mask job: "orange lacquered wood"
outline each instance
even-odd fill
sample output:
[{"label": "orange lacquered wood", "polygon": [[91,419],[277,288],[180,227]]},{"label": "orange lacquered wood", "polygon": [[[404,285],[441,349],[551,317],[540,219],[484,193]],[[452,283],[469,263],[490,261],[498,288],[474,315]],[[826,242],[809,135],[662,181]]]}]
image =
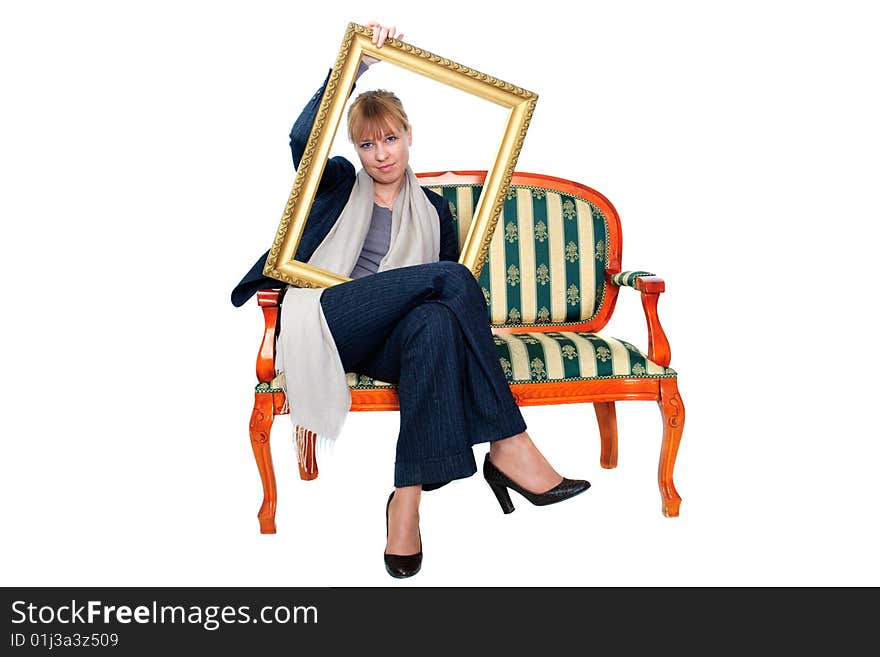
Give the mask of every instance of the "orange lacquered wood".
[{"label": "orange lacquered wood", "polygon": [[[671,359],[671,351],[667,338],[660,322],[657,307],[660,293],[665,292],[665,281],[659,276],[641,276],[636,278],[635,287],[641,294],[641,300],[647,322],[648,336],[648,351],[647,355],[650,360],[665,367],[669,366]],[[610,269],[606,271],[606,280],[610,286],[617,288],[611,282],[614,273]]]},{"label": "orange lacquered wood", "polygon": [[[518,406],[528,406],[570,403],[593,403],[601,439],[600,465],[605,468],[616,468],[618,455],[617,428],[615,401],[630,400],[654,400],[658,403],[663,421],[663,433],[658,472],[658,479],[664,516],[678,516],[681,501],[673,482],[673,471],[684,423],[684,407],[674,378],[620,378],[577,381],[511,384],[511,391]],[[606,325],[616,304],[619,287],[610,283],[610,277],[620,272],[622,243],[619,216],[609,201],[597,191],[578,183],[540,174],[514,172],[512,184],[546,188],[588,199],[602,211],[608,223],[609,237],[606,293],[596,314],[588,321],[548,326],[492,326],[492,333],[569,331],[596,332]],[[258,393],[251,421],[252,444],[263,484],[264,500],[259,513],[261,532],[275,533],[276,490],[268,439],[274,415],[286,413],[283,393]],[[649,345],[648,357],[658,365],[669,366],[670,348],[657,313],[657,299],[666,287],[661,277],[643,276],[636,279],[635,288],[640,292],[648,326]],[[258,379],[263,382],[272,380],[275,370],[274,342],[278,327],[278,310],[283,294],[283,288],[258,291],[258,303],[263,309],[266,326],[257,362]],[[396,388],[389,389],[351,390],[351,411],[387,411],[400,410]],[[450,184],[484,184],[486,171],[448,171],[417,174],[423,187]],[[313,433],[308,435],[298,451],[301,479],[314,479],[318,474]]]},{"label": "orange lacquered wood", "polygon": [[636,278],[635,289],[643,293],[659,294],[665,291],[665,282],[660,276],[640,276]]},{"label": "orange lacquered wood", "polygon": [[601,443],[600,463],[601,467],[609,469],[616,467],[618,458],[618,437],[617,430],[616,411],[614,402],[594,402],[593,404],[599,428]]},{"label": "orange lacquered wood", "polygon": [[658,480],[662,501],[662,512],[668,517],[675,517],[679,515],[679,508],[682,500],[673,483],[673,471],[683,429],[685,417],[684,406],[678,390],[676,379],[662,379],[660,383],[661,397],[659,404],[664,425],[660,459],[658,471]]},{"label": "orange lacquered wood", "polygon": [[275,518],[277,499],[276,483],[271,455],[269,438],[274,417],[273,397],[272,393],[255,393],[255,401],[249,428],[252,447],[262,482],[264,495],[263,502],[258,513],[261,533],[276,533]]},{"label": "orange lacquered wood", "polygon": [[265,322],[265,328],[263,337],[257,357],[256,368],[258,382],[269,382],[275,377],[275,339],[278,323],[278,313],[281,296],[281,289],[266,289],[257,291],[258,305],[262,308]]},{"label": "orange lacquered wood", "polygon": [[[552,405],[567,403],[591,403],[595,401],[609,401],[638,400],[655,401],[660,399],[658,379],[622,378],[617,379],[515,384],[510,384],[511,391],[518,406],[529,406]],[[399,410],[399,399],[395,389],[359,390],[351,389],[352,402],[351,411],[388,411]]]},{"label": "orange lacquered wood", "polygon": [[665,283],[662,278],[655,276],[637,277],[635,288],[641,292],[641,299],[648,326],[648,358],[659,365],[666,367],[671,363],[671,350],[666,336],[659,319],[657,308],[660,293],[665,291]]},{"label": "orange lacquered wood", "polygon": [[659,294],[654,294],[642,293],[641,298],[648,326],[648,358],[657,364],[666,367],[671,361],[671,353],[668,341],[660,323],[657,311],[657,307]]},{"label": "orange lacquered wood", "polygon": [[590,403],[598,401],[647,400],[659,400],[659,388],[657,379],[621,378],[563,382],[549,382],[537,384],[511,384],[510,387],[518,406],[531,406],[576,403]]},{"label": "orange lacquered wood", "polygon": [[356,411],[390,411],[399,410],[399,399],[396,389],[386,389],[362,390],[352,389],[351,392],[352,401],[351,410]]}]

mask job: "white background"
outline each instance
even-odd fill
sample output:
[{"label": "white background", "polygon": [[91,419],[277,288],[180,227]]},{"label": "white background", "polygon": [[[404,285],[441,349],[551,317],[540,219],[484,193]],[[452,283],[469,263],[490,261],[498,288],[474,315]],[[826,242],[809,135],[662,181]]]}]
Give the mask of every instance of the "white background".
[{"label": "white background", "polygon": [[[337,0],[325,3],[129,2],[5,3],[0,12],[3,302],[0,582],[5,585],[394,585],[878,585],[877,329],[873,319],[878,166],[877,27],[867,2],[456,2],[367,4]],[[659,306],[688,415],[674,478],[684,500],[677,520],[662,517],[656,478],[662,424],[653,402],[619,403],[620,457],[617,470],[602,470],[594,413],[587,404],[523,409],[531,436],[563,474],[592,480],[591,491],[565,504],[537,509],[514,494],[517,512],[505,517],[479,474],[423,497],[424,570],[410,581],[391,580],[382,567],[385,501],[391,488],[397,413],[351,413],[335,454],[322,460],[316,482],[299,481],[287,417],[277,419],[272,437],[279,500],[276,535],[260,535],[256,515],[263,495],[248,436],[255,359],[263,322],[254,300],[239,310],[229,304],[229,291],[272,241],[294,176],[286,138],[292,122],[334,62],[347,23],[375,19],[397,24],[411,43],[540,94],[517,169],[572,179],[596,188],[615,204],[624,222],[624,268],[653,270],[668,282]],[[415,124],[414,169],[486,168],[470,132],[445,122],[442,96],[427,104],[398,88]],[[607,333],[647,347],[646,329],[637,293],[624,290]],[[440,142],[427,139],[438,124],[451,131]]]}]

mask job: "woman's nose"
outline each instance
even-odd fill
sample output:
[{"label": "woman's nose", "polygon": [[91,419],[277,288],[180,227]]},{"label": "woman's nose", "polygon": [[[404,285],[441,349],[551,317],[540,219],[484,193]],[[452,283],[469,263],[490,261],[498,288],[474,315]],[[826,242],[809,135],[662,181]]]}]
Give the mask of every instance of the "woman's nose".
[{"label": "woman's nose", "polygon": [[381,161],[385,159],[387,154],[386,154],[383,146],[378,144],[374,147],[374,155],[377,161]]}]

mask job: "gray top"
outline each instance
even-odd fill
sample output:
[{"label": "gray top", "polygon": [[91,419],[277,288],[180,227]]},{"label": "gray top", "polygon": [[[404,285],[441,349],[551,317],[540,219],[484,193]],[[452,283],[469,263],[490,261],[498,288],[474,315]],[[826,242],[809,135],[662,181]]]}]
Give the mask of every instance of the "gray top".
[{"label": "gray top", "polygon": [[[392,215],[391,210],[374,204],[370,227],[363,246],[362,251],[356,264],[350,276],[353,280],[377,272],[380,261],[386,255],[390,245],[391,219]],[[360,77],[369,67],[361,60],[356,78]]]},{"label": "gray top", "polygon": [[349,277],[355,279],[377,272],[380,261],[387,254],[390,244],[392,217],[392,210],[374,203],[370,227],[366,236],[360,256]]}]

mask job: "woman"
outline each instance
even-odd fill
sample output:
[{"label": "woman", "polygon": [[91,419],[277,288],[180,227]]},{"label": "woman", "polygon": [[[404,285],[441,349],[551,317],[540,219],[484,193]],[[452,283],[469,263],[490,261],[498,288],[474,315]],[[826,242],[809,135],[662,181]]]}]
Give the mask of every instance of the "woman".
[{"label": "woman", "polygon": [[[351,276],[352,281],[321,290],[289,288],[283,302],[278,354],[285,371],[294,425],[332,438],[338,434],[350,403],[344,372],[357,372],[399,385],[400,424],[395,467],[395,486],[386,505],[385,569],[394,577],[409,577],[419,571],[423,557],[418,518],[421,492],[476,473],[472,445],[490,442],[482,472],[506,514],[514,510],[507,489],[514,489],[534,504],[543,505],[565,500],[589,488],[589,482],[562,478],[532,443],[495,351],[482,292],[470,270],[458,263],[457,242],[448,205],[442,197],[420,186],[408,164],[413,132],[400,101],[390,92],[378,91],[358,95],[349,112],[349,134],[363,167],[359,173],[342,157],[328,159],[295,259]],[[290,132],[294,165],[299,165],[323,92],[323,86],[308,104]],[[262,276],[265,254],[232,292],[233,304],[240,306],[261,287],[278,287],[278,282]],[[381,49],[387,37],[402,38],[394,28],[371,23],[374,44]],[[365,57],[358,75],[378,59]]]}]

